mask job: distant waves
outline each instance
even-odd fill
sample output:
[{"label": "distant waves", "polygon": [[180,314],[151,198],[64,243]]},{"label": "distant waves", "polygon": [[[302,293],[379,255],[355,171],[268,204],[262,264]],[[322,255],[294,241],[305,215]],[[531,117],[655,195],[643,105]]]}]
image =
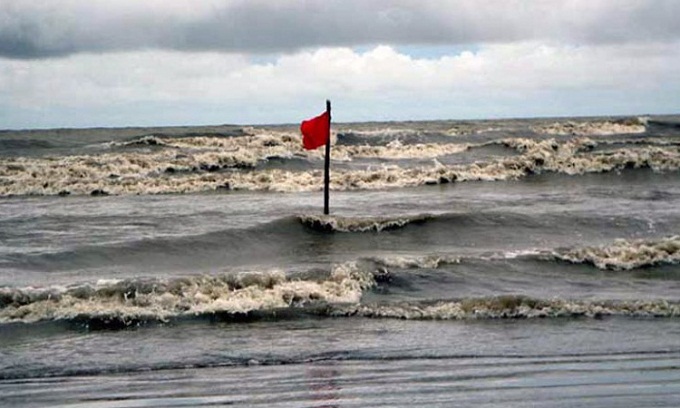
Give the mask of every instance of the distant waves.
[{"label": "distant waves", "polygon": [[[388,124],[377,125],[367,130],[348,130],[339,133],[334,143],[331,189],[340,191],[387,189],[469,181],[498,181],[513,180],[539,173],[581,174],[647,168],[657,171],[675,171],[680,169],[680,136],[640,137],[633,139],[629,136],[646,132],[643,122],[631,119],[627,122],[560,122],[538,125],[527,122],[518,129],[486,128],[480,124],[478,128],[441,130],[436,122],[430,130],[394,129]],[[24,156],[0,158],[0,196],[47,195],[77,195],[178,194],[222,190],[297,192],[322,189],[322,151],[303,151],[297,132],[284,129],[249,128],[241,135],[225,137],[205,136],[172,137],[149,135],[124,141],[114,141],[100,145],[100,152],[50,156]],[[447,164],[447,157],[462,156],[488,146],[504,147],[509,154],[485,156],[476,161]]]}]

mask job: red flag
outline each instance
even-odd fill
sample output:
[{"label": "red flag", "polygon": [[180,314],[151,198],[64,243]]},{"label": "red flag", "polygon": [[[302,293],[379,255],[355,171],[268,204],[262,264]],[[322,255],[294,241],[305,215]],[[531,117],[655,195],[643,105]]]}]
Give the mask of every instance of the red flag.
[{"label": "red flag", "polygon": [[323,113],[323,114],[308,120],[303,121],[300,128],[303,138],[303,147],[308,150],[315,149],[326,144],[330,129],[330,119],[328,111]]}]

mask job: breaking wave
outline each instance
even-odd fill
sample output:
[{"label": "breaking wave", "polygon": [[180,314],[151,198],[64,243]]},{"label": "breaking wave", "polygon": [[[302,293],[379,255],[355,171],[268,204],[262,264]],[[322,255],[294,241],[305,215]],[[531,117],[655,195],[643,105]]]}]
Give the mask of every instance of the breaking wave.
[{"label": "breaking wave", "polygon": [[454,144],[450,143],[446,144],[429,143],[403,144],[397,140],[389,143],[385,146],[371,146],[367,145],[347,146],[340,145],[335,147],[332,154],[334,160],[344,160],[348,161],[354,158],[370,158],[391,160],[400,159],[423,159],[434,158],[452,154],[457,154],[466,151],[472,146],[468,144]]},{"label": "breaking wave", "polygon": [[440,254],[431,254],[420,256],[408,255],[385,257],[375,257],[366,259],[366,261],[375,262],[378,271],[382,268],[415,269],[423,269],[421,268],[436,269],[445,265],[458,264],[461,262],[461,258],[456,256]]},{"label": "breaking wave", "polygon": [[338,264],[328,273],[315,279],[305,279],[288,276],[280,271],[261,273],[256,272],[217,276],[197,276],[164,280],[159,279],[103,280],[96,283],[66,287],[34,288],[0,288],[0,323],[22,322],[27,323],[48,320],[92,320],[127,325],[142,321],[165,321],[173,318],[208,315],[218,313],[237,315],[291,308],[301,308],[317,303],[359,303],[363,290],[373,285],[374,281],[371,271],[362,268],[356,263]]},{"label": "breaking wave", "polygon": [[337,269],[325,280],[296,280],[287,278],[281,273],[247,274],[236,279],[204,276],[166,281],[113,281],[68,288],[31,289],[0,289],[0,324],[48,321],[70,321],[109,327],[121,327],[150,322],[165,322],[178,319],[217,316],[224,319],[235,319],[251,317],[283,317],[308,316],[390,318],[413,320],[450,320],[509,319],[622,316],[629,317],[680,317],[680,303],[663,299],[651,300],[612,300],[540,299],[519,295],[508,295],[450,300],[436,300],[366,303],[359,302],[364,291],[382,277],[349,269],[345,266]]},{"label": "breaking wave", "polygon": [[664,264],[675,264],[680,263],[680,236],[675,236],[653,241],[645,240],[618,240],[612,244],[604,246],[579,248],[553,253],[556,258],[568,262],[590,264],[600,269],[607,270],[627,270]]},{"label": "breaking wave", "polygon": [[[0,164],[0,195],[112,194],[143,194],[186,193],[226,189],[292,192],[320,190],[322,183],[323,170],[293,171],[279,169],[240,171],[216,171],[226,168],[253,167],[260,160],[270,157],[284,157],[288,154],[269,146],[260,150],[232,152],[222,151],[178,156],[172,149],[148,154],[132,153],[38,159],[20,158],[3,160]],[[518,179],[531,174],[551,172],[573,175],[621,170],[627,168],[650,168],[656,171],[671,171],[680,169],[680,151],[677,146],[647,146],[624,148],[603,152],[589,152],[596,143],[590,139],[580,138],[564,142],[552,140],[506,139],[499,143],[518,151],[521,155],[483,162],[447,166],[437,162],[430,166],[406,167],[386,165],[359,170],[337,169],[332,171],[331,186],[333,190],[380,189],[466,181],[497,181]]]},{"label": "breaking wave", "polygon": [[[426,274],[436,281],[439,268],[457,268],[458,264],[499,257],[466,258],[445,254],[428,254],[362,258],[356,261],[337,264],[326,270],[317,269],[294,273],[279,270],[165,278],[150,278],[112,279],[66,286],[12,288],[0,287],[0,324],[48,321],[80,322],[107,327],[124,327],[145,322],[163,322],[180,319],[218,316],[227,319],[255,317],[291,317],[308,315],[412,319],[456,319],[543,318],[620,316],[643,317],[680,317],[680,303],[663,299],[625,300],[604,300],[526,297],[522,295],[510,295],[434,300],[367,302],[363,295],[375,287],[379,294],[395,283],[396,269],[408,280],[409,269],[421,277]],[[523,258],[545,261],[555,260],[591,264],[603,269],[630,269],[680,261],[680,237],[672,237],[655,241],[617,241],[610,246],[564,250],[531,250],[507,253],[503,259],[511,260]],[[333,230],[376,231],[385,226],[351,221],[348,226],[339,227],[331,223]],[[407,218],[411,223],[428,217],[424,216]]]},{"label": "breaking wave", "polygon": [[315,230],[329,232],[379,232],[385,230],[391,230],[401,228],[407,225],[422,223],[434,218],[434,216],[425,214],[425,215],[394,217],[346,217],[330,215],[301,215],[297,217],[303,225]]},{"label": "breaking wave", "polygon": [[[247,156],[246,164],[253,165],[253,158],[280,157],[290,157],[297,155],[314,158],[323,158],[323,150],[306,151],[302,147],[299,135],[286,132],[270,132],[257,131],[253,129],[247,136],[225,138],[221,137],[200,137],[166,138],[150,135],[120,143],[111,143],[112,146],[134,147],[145,146],[157,146],[192,151],[210,151],[218,150]],[[336,144],[337,136],[333,136],[333,160],[350,160],[357,158],[405,159],[414,158],[431,158],[463,152],[470,147],[466,144],[442,143],[405,143],[397,139],[383,145],[371,145],[367,144],[353,145]]]},{"label": "breaking wave", "polygon": [[589,317],[593,318],[609,316],[646,317],[680,317],[680,303],[663,300],[626,301],[606,300],[599,301],[556,299],[536,299],[523,296],[507,295],[487,298],[476,298],[448,301],[407,302],[380,304],[361,304],[335,308],[330,314],[334,316],[356,316],[376,318],[394,318],[412,320],[460,320],[483,319],[553,318],[568,317]]},{"label": "breaking wave", "polygon": [[644,118],[631,118],[614,121],[578,122],[573,121],[561,122],[556,122],[551,124],[538,126],[533,127],[533,130],[538,133],[552,135],[594,136],[602,136],[620,134],[628,134],[645,133],[647,120]]}]

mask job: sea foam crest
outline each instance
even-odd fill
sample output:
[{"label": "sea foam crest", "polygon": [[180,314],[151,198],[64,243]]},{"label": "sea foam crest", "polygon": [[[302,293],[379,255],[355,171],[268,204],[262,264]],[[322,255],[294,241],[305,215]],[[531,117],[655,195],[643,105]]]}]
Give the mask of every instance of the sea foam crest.
[{"label": "sea foam crest", "polygon": [[300,279],[292,278],[279,271],[215,276],[194,276],[164,280],[153,279],[139,280],[103,281],[93,285],[79,285],[66,288],[0,288],[0,323],[19,322],[32,322],[46,320],[96,319],[126,323],[154,320],[164,321],[171,318],[219,313],[236,314],[246,314],[256,311],[265,312],[283,308],[302,307],[317,302],[332,304],[337,303],[358,303],[363,292],[374,284],[373,272],[362,268],[357,262],[335,265],[326,277],[318,279]]},{"label": "sea foam crest", "polygon": [[392,160],[401,159],[422,159],[435,158],[448,155],[461,153],[467,150],[474,145],[462,143],[459,144],[451,143],[442,144],[434,143],[403,144],[397,140],[391,142],[384,146],[356,145],[347,146],[341,145],[334,147],[332,155],[334,160],[351,160],[354,158],[368,158]]},{"label": "sea foam crest", "polygon": [[302,224],[310,228],[321,231],[334,232],[379,232],[385,230],[397,229],[413,223],[423,223],[433,218],[433,215],[424,214],[419,215],[392,217],[350,217],[331,215],[299,215],[298,218]]},{"label": "sea foam crest", "polygon": [[593,265],[600,269],[607,270],[626,270],[663,264],[671,264],[680,263],[680,235],[657,240],[618,240],[610,245],[595,247],[589,247],[573,249],[552,254],[558,259],[575,263],[584,263]]},{"label": "sea foam crest", "polygon": [[[150,153],[130,152],[92,156],[73,156],[54,158],[14,158],[0,159],[0,195],[88,194],[98,192],[113,194],[143,194],[188,193],[220,189],[258,190],[288,192],[313,191],[322,188],[323,170],[291,171],[280,169],[256,169],[257,163],[270,157],[286,157],[291,154],[289,142],[277,146],[263,139],[256,142],[261,146],[250,149],[194,151],[179,154],[173,149],[164,149]],[[605,152],[590,152],[597,143],[590,139],[578,138],[568,141],[520,139],[504,139],[503,144],[518,151],[520,155],[469,164],[447,166],[435,161],[431,166],[403,167],[394,164],[358,170],[335,169],[331,179],[331,190],[382,189],[465,181],[497,181],[517,179],[535,173],[554,172],[572,175],[644,167],[659,171],[680,170],[680,150],[675,146],[641,146],[623,148]],[[215,171],[222,168],[254,168],[248,171]],[[322,154],[317,151],[306,154]],[[272,140],[283,140],[278,136]]]},{"label": "sea foam crest", "polygon": [[368,259],[381,267],[388,268],[411,269],[421,269],[425,268],[430,269],[437,269],[444,265],[459,264],[461,261],[460,257],[440,254],[433,254],[429,255],[407,255],[384,257],[375,257]]},{"label": "sea foam crest", "polygon": [[596,136],[601,136],[619,134],[627,134],[644,133],[646,130],[646,121],[641,118],[631,118],[629,119],[615,121],[577,122],[572,121],[562,122],[557,122],[546,125],[536,126],[532,128],[535,132],[552,135]]},{"label": "sea foam crest", "polygon": [[680,304],[663,300],[639,300],[635,301],[597,300],[538,299],[513,295],[432,302],[409,302],[374,304],[364,304],[335,307],[330,315],[339,316],[359,316],[375,318],[393,318],[413,320],[461,320],[484,319],[548,318],[617,316],[640,317],[680,317]]},{"label": "sea foam crest", "polygon": [[[224,138],[207,136],[201,137],[167,138],[156,136],[146,136],[127,142],[113,144],[121,146],[160,146],[191,151],[215,151],[238,152],[242,154],[248,152],[259,158],[271,156],[290,157],[297,155],[318,158],[323,158],[323,149],[308,151],[303,149],[301,139],[299,135],[287,132],[267,131],[252,129],[245,136]],[[384,146],[360,145],[336,145],[336,138],[334,134],[332,138],[334,160],[350,160],[354,158],[375,158],[390,159],[431,158],[463,152],[469,148],[468,144],[446,143],[448,144],[427,143],[404,144],[398,140],[394,140]]]}]

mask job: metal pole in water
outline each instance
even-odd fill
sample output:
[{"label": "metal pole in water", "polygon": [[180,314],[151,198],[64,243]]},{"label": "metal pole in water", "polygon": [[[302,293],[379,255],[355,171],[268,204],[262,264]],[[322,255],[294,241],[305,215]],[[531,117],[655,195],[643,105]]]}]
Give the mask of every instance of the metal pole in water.
[{"label": "metal pole in water", "polygon": [[331,113],[331,104],[330,100],[326,100],[326,111],[328,114],[328,120],[329,122],[327,138],[325,149],[325,163],[324,186],[324,214],[327,215],[329,214],[329,193],[330,171],[330,151],[331,139],[330,135]]}]

